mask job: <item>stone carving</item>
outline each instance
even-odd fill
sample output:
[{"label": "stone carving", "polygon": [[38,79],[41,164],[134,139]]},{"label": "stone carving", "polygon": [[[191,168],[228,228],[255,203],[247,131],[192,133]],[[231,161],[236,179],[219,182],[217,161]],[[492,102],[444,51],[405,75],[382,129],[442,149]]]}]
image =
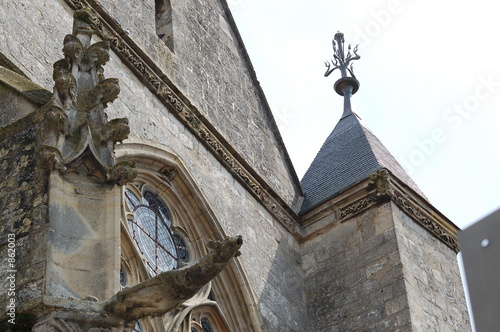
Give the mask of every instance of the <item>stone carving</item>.
[{"label": "stone carving", "polygon": [[207,247],[211,249],[208,255],[191,265],[179,269],[164,272],[152,278],[119,292],[104,304],[104,309],[111,314],[123,318],[128,326],[132,326],[136,320],[149,316],[160,316],[173,309],[196,294],[199,290],[223,270],[231,258],[240,255],[239,249],[243,242],[241,236],[227,238],[220,242],[208,242]]},{"label": "stone carving", "polygon": [[[178,117],[193,133],[206,146],[214,150],[224,164],[256,198],[260,200],[267,210],[276,217],[278,221],[292,233],[296,232],[296,222],[293,215],[283,208],[285,204],[266,190],[234,156],[226,145],[218,139],[216,135],[206,126],[202,122],[196,115],[168,85],[165,81],[160,78],[143,59],[140,55],[134,52],[133,48],[122,37],[125,33],[120,27],[113,25],[110,18],[105,17],[104,10],[100,7],[99,12],[103,18],[98,19],[96,15],[91,17],[92,26],[96,29],[96,33],[104,40],[108,41],[113,49],[122,59],[152,91],[168,107],[173,110]],[[85,0],[65,0],[69,5],[76,9],[83,9],[94,12],[93,8],[99,6],[96,2],[90,6]]]},{"label": "stone carving", "polygon": [[164,181],[169,184],[171,184],[171,182],[175,177],[177,173],[176,170],[176,168],[172,166],[165,166],[164,168],[160,170],[158,175],[160,179]]},{"label": "stone carving", "polygon": [[63,173],[77,173],[92,177],[100,182],[108,182],[122,184],[132,181],[136,174],[134,163],[117,163],[114,154],[114,145],[126,139],[130,131],[128,120],[124,118],[108,121],[105,107],[117,98],[120,90],[118,80],[114,78],[105,79],[103,66],[109,59],[109,41],[103,41],[91,44],[95,19],[88,10],[79,10],[74,13],[73,33],[65,36],[63,50],[65,58],[55,62],[53,71],[54,87],[53,96],[50,102],[42,108],[40,161],[41,166],[51,171],[57,170]]},{"label": "stone carving", "polygon": [[390,186],[390,178],[389,171],[386,169],[382,169],[377,172],[370,175],[370,181],[369,185],[373,186],[377,192],[377,196],[389,195],[390,197],[393,193],[393,191]]},{"label": "stone carving", "polygon": [[355,215],[365,210],[378,202],[378,200],[377,196],[373,195],[369,195],[347,206],[340,211],[339,218],[342,221]]},{"label": "stone carving", "polygon": [[240,255],[239,249],[243,243],[241,236],[227,238],[219,242],[208,242],[207,247],[212,250],[197,262],[177,270],[166,271],[152,278],[119,292],[107,301],[103,302],[92,296],[88,296],[82,299],[66,299],[57,304],[63,304],[63,308],[52,307],[50,313],[39,318],[31,330],[36,332],[57,331],[87,332],[91,331],[100,332],[111,331],[120,332],[133,332],[137,320],[149,316],[160,316],[169,312],[175,317],[175,313],[170,311],[184,303],[188,307],[195,303],[199,304],[201,299],[206,299],[210,289],[209,282],[221,272],[232,258]]},{"label": "stone carving", "polygon": [[414,206],[403,194],[398,191],[395,191],[393,197],[392,197],[396,204],[404,210],[408,215],[441,241],[456,252],[459,253],[459,247],[458,242],[456,236],[449,232],[444,227],[440,225],[432,218],[426,217],[425,214],[420,211],[418,207]]},{"label": "stone carving", "polygon": [[34,325],[30,331],[35,332],[112,332],[133,332],[133,329],[123,328],[123,322],[115,317],[111,317],[104,314],[95,307],[83,301],[77,304],[81,307],[77,310],[74,309],[70,311],[66,310],[59,310],[53,311],[45,317],[43,317]]}]

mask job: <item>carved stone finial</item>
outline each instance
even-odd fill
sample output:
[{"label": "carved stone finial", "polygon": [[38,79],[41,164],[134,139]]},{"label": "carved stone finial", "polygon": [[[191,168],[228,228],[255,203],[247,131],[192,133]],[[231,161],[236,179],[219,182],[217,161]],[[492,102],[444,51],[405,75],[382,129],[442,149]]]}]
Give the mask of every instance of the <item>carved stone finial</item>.
[{"label": "carved stone finial", "polygon": [[120,91],[118,79],[113,78],[105,79],[103,66],[109,59],[109,42],[102,41],[91,44],[95,19],[88,10],[75,11],[74,18],[73,34],[68,34],[64,39],[62,51],[65,58],[54,63],[54,90],[52,100],[42,108],[43,119],[41,123],[40,140],[41,166],[52,171],[57,170],[63,173],[76,173],[86,176],[91,174],[93,178],[105,183],[123,184],[134,179],[136,173],[133,165],[116,164],[113,145],[126,139],[130,131],[127,118],[122,118],[108,121],[105,108],[116,99]]}]

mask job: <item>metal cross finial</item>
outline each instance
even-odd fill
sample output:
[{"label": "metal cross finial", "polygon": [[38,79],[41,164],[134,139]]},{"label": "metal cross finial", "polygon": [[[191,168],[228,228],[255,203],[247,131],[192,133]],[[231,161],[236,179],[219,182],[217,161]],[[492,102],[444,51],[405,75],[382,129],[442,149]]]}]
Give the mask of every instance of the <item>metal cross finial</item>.
[{"label": "metal cross finial", "polygon": [[[327,70],[324,75],[326,77],[330,75],[335,69],[339,69],[341,73],[342,78],[348,77],[347,72],[350,72],[351,77],[355,78],[353,71],[353,67],[351,61],[360,59],[360,57],[357,53],[358,45],[353,48],[351,53],[351,46],[349,43],[347,51],[347,55],[345,55],[344,48],[344,36],[342,32],[337,32],[334,37],[332,41],[333,49],[334,50],[333,59],[331,62],[327,61],[325,63]],[[332,63],[333,69],[331,66]]]}]

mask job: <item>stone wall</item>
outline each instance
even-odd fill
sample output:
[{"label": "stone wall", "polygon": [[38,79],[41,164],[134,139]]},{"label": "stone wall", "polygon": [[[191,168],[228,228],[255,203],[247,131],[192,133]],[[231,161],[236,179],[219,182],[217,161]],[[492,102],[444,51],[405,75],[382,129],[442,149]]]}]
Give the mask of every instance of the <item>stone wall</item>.
[{"label": "stone wall", "polygon": [[416,223],[393,202],[387,202],[343,222],[313,238],[303,245],[303,261],[308,314],[310,318],[310,331],[407,331],[470,331],[470,325],[455,252]]},{"label": "stone wall", "polygon": [[[156,34],[154,2],[142,0],[126,1],[105,0],[98,2],[122,28],[128,31],[128,35],[162,71],[181,93],[185,95],[198,111],[224,138],[267,184],[291,205],[299,192],[298,182],[271,113],[256,81],[252,79],[253,70],[245,59],[243,50],[229,24],[229,20],[219,0],[202,1],[172,1],[172,14],[175,48],[174,54]],[[25,0],[8,4],[0,9],[1,31],[16,31],[16,34],[6,34],[0,37],[0,49],[5,50],[4,54],[37,83],[48,89],[52,87],[52,63],[61,57],[62,40],[72,29],[71,9],[64,0],[48,4],[38,0]],[[55,20],[53,13],[61,13]]]},{"label": "stone wall", "polygon": [[305,287],[307,295],[307,305],[310,322],[309,331],[384,331],[411,330],[410,314],[403,275],[403,269],[399,254],[396,235],[392,218],[392,203],[386,203],[380,207],[371,209],[355,217],[337,225],[326,233],[318,236],[303,245],[304,255]]},{"label": "stone wall", "polygon": [[[36,159],[37,113],[33,112],[14,123],[0,129],[0,141],[2,145],[0,149],[0,181],[2,189],[0,193],[0,242],[1,272],[0,277],[1,283],[0,302],[4,309],[11,297],[7,291],[10,287],[7,278],[8,270],[15,270],[15,282],[16,286],[15,297],[18,322],[23,322],[19,313],[34,307],[40,303],[43,289],[43,280],[45,269],[44,253],[45,249],[45,231],[47,227],[48,216],[47,197],[47,173],[40,170]],[[15,259],[14,268],[8,264],[8,234],[15,234]],[[0,321],[4,318],[7,311],[3,310],[0,314]]]},{"label": "stone wall", "polygon": [[265,323],[266,330],[271,331],[289,330],[296,331],[305,330],[305,307],[302,298],[302,272],[299,256],[300,249],[294,239],[246,189],[241,186],[234,178],[203,145],[196,141],[195,137],[147,90],[143,88],[141,83],[125,67],[120,65],[120,60],[114,57],[112,62],[107,67],[107,75],[118,78],[122,82],[120,97],[108,107],[110,118],[128,116],[132,130],[131,138],[125,142],[150,145],[177,156],[178,162],[184,166],[200,192],[202,201],[205,201],[226,235],[242,235],[245,242],[240,250],[242,254],[239,258],[247,275],[250,286],[255,295]]},{"label": "stone wall", "polygon": [[407,288],[409,305],[412,318],[412,330],[417,332],[440,331],[454,331],[459,332],[471,330],[465,299],[464,291],[460,276],[456,254],[417,224],[399,209],[394,209],[393,214],[402,264]]},{"label": "stone wall", "polygon": [[52,90],[53,83],[52,74],[52,64],[62,57],[62,43],[64,36],[72,31],[72,12],[69,6],[63,1],[24,0],[13,2],[4,2],[0,8],[0,46],[0,51],[33,81],[48,90]]},{"label": "stone wall", "polygon": [[[271,331],[306,330],[306,323],[302,287],[302,272],[298,244],[283,226],[222,166],[218,160],[143,84],[115,53],[111,53],[112,60],[105,67],[105,77],[115,77],[120,80],[121,92],[118,98],[108,109],[109,118],[129,117],[131,133],[127,143],[138,143],[154,147],[175,155],[190,175],[200,192],[200,200],[206,204],[225,235],[241,234],[245,242],[242,248],[240,260],[263,318],[265,329]],[[227,36],[227,23],[221,6],[214,1],[207,2],[206,6],[197,1],[175,2],[174,18],[178,17],[174,30],[184,29],[186,34],[197,32],[201,34],[198,47],[192,47],[181,43],[191,43],[194,36],[182,36],[176,44],[176,55],[162,56],[170,51],[162,44],[158,44],[158,39],[154,32],[154,15],[150,16],[152,24],[144,24],[144,10],[153,15],[152,10],[141,2],[130,2],[103,3],[125,28],[124,15],[146,31],[148,37],[135,37],[133,28],[130,36],[163,67],[168,66],[167,74],[175,74],[172,79],[198,109],[237,149],[247,162],[290,204],[295,194],[290,175],[277,139],[274,135],[271,121],[266,116],[263,103],[259,98],[240,54],[219,44],[220,49],[212,49],[222,35]],[[5,50],[4,54],[36,82],[48,89],[52,87],[52,63],[62,57],[61,47],[64,36],[71,32],[72,12],[64,1],[47,4],[42,1],[23,0],[0,7],[1,31],[8,31],[0,39],[0,49]],[[30,145],[36,133],[32,133],[28,140],[19,137],[31,133],[20,122],[16,130],[19,144],[6,152],[10,161],[30,153]],[[212,32],[199,30],[203,23],[197,20],[210,20],[215,27]],[[20,255],[44,255],[31,249],[20,249]],[[46,195],[26,201],[46,205]],[[32,283],[41,282],[39,276],[33,275],[25,277]],[[19,217],[15,229],[23,229],[23,218]],[[33,259],[20,256],[20,261],[29,262]],[[221,56],[217,63],[210,63],[216,59],[209,56]],[[39,216],[36,222],[46,220],[46,216]],[[21,198],[23,193],[7,195]],[[205,67],[193,70],[195,64]],[[40,240],[30,239],[32,243],[38,244]],[[33,174],[23,169],[20,173]],[[216,79],[212,76],[217,74],[223,75]],[[208,56],[204,52],[218,54]],[[164,53],[155,53],[158,48]],[[35,176],[42,174],[38,169]],[[16,185],[14,176],[12,186]],[[169,58],[173,62],[165,63]],[[24,185],[27,191],[32,190]]]}]

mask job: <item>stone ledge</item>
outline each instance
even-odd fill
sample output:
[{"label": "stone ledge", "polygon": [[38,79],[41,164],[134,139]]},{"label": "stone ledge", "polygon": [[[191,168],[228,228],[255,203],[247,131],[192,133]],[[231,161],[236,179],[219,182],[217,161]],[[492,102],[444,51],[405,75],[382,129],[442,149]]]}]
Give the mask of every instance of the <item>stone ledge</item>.
[{"label": "stone ledge", "polygon": [[52,95],[52,93],[38,85],[29,79],[13,71],[6,68],[0,67],[0,84],[4,84],[20,94],[32,102],[39,106],[43,105],[49,101]]},{"label": "stone ledge", "polygon": [[4,67],[0,67],[0,127],[5,127],[15,122],[36,111],[42,105],[48,102],[52,96],[51,92],[39,86],[27,78]]}]

